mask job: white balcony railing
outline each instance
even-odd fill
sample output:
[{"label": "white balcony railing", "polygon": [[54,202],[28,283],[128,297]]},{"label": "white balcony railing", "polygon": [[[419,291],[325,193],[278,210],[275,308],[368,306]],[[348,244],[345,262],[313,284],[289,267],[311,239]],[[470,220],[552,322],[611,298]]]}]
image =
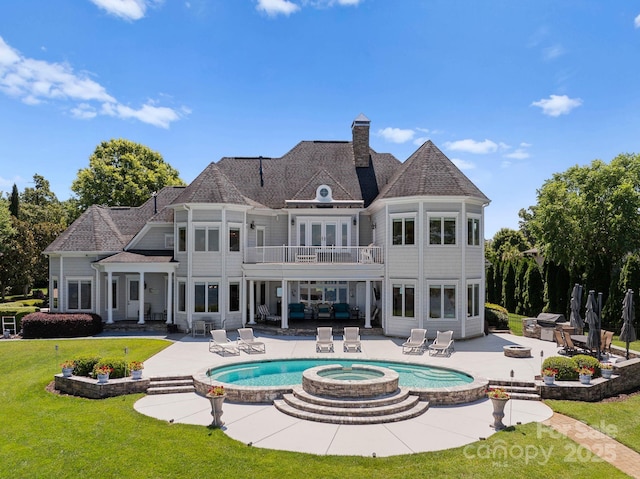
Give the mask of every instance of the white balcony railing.
[{"label": "white balcony railing", "polygon": [[268,263],[329,264],[341,263],[356,264],[382,264],[384,259],[381,246],[364,246],[354,247],[332,246],[325,247],[313,246],[268,246],[247,248],[245,263],[259,264]]}]

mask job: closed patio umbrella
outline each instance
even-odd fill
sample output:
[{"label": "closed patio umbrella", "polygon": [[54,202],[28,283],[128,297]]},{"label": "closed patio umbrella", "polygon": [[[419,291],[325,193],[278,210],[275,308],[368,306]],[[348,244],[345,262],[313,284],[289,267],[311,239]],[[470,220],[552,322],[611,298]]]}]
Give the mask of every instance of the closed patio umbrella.
[{"label": "closed patio umbrella", "polygon": [[598,315],[596,311],[597,307],[594,295],[594,290],[590,291],[586,305],[585,321],[589,328],[586,344],[587,348],[594,350],[598,350],[599,346]]},{"label": "closed patio umbrella", "polygon": [[583,332],[584,323],[580,315],[580,310],[582,291],[582,286],[576,283],[572,291],[571,302],[570,324],[574,329],[576,334],[582,334]]},{"label": "closed patio umbrella", "polygon": [[633,322],[635,318],[635,310],[633,300],[633,292],[630,288],[625,295],[623,302],[622,314],[623,324],[619,339],[626,342],[626,359],[629,359],[629,343],[636,340],[636,334],[633,326]]}]

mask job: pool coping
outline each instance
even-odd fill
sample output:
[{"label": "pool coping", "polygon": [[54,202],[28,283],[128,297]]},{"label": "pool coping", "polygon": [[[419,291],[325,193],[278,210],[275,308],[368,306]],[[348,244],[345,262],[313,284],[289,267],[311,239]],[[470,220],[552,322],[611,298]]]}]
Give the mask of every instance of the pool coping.
[{"label": "pool coping", "polygon": [[[434,388],[425,388],[407,387],[411,395],[416,395],[423,401],[427,401],[432,405],[459,405],[486,398],[486,392],[490,381],[486,378],[478,376],[462,369],[440,366],[427,365],[409,361],[394,360],[386,362],[441,369],[459,372],[465,374],[473,379],[470,383],[455,386]],[[211,367],[198,370],[193,376],[194,386],[198,394],[205,396],[209,388],[213,385],[224,385],[227,401],[238,403],[256,404],[263,403],[272,404],[274,400],[282,399],[285,394],[291,394],[296,385],[278,386],[243,386],[211,380],[207,373]],[[296,357],[286,356],[284,357],[271,357],[267,359],[253,359],[236,363],[236,365],[268,361],[266,362],[289,360],[318,360],[318,356],[302,356]],[[363,364],[384,361],[376,359],[360,359],[353,362]],[[352,360],[348,357],[335,357],[334,360]]]}]

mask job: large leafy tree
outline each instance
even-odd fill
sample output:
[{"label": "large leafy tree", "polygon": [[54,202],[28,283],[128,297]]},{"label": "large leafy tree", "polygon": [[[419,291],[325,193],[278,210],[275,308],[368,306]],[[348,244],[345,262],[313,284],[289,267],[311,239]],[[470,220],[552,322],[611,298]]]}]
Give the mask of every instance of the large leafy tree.
[{"label": "large leafy tree", "polygon": [[66,210],[63,204],[50,189],[50,182],[40,175],[36,174],[33,177],[34,187],[26,187],[20,196],[21,212],[20,219],[28,222],[33,225],[40,223],[52,223],[61,225],[66,227],[69,223]]},{"label": "large leafy tree", "polygon": [[143,145],[124,139],[114,139],[100,143],[89,159],[89,167],[80,170],[70,189],[78,196],[78,206],[82,211],[94,204],[113,206],[139,206],[147,200],[153,192],[160,190],[164,186],[185,184],[180,180],[178,171],[165,162],[160,154]]}]

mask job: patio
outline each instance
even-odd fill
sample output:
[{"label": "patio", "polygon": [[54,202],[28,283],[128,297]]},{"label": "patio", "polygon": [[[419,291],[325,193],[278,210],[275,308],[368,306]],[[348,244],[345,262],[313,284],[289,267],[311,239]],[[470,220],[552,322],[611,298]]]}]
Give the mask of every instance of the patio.
[{"label": "patio", "polygon": [[[257,447],[319,454],[380,456],[387,456],[439,450],[462,446],[492,435],[492,403],[488,399],[458,406],[431,406],[425,414],[416,418],[399,422],[375,425],[338,425],[312,422],[294,418],[279,412],[270,404],[243,404],[225,403],[223,420],[225,433],[236,440]],[[474,375],[495,379],[509,379],[513,370],[513,380],[532,381],[539,372],[541,363],[541,350],[545,358],[556,354],[557,346],[553,343],[505,334],[492,334],[485,337],[455,343],[456,352],[449,357],[423,355],[403,355],[401,345],[405,339],[376,336],[363,336],[362,353],[342,353],[341,337],[336,337],[336,353],[316,353],[314,337],[258,336],[266,345],[266,353],[254,356],[255,360],[306,357],[393,360],[458,369]],[[185,336],[163,351],[145,362],[144,377],[198,374],[213,366],[245,361],[249,358],[246,354],[223,357],[208,351],[208,339]],[[143,414],[167,421],[205,426],[211,424],[210,402],[196,393],[147,396],[136,402],[135,409]],[[552,411],[540,401],[512,400],[507,405],[504,421],[506,425],[544,421],[552,416]],[[532,358],[508,358],[503,355],[503,346],[518,345],[532,347]],[[230,338],[235,339],[235,333],[229,333]]]}]

